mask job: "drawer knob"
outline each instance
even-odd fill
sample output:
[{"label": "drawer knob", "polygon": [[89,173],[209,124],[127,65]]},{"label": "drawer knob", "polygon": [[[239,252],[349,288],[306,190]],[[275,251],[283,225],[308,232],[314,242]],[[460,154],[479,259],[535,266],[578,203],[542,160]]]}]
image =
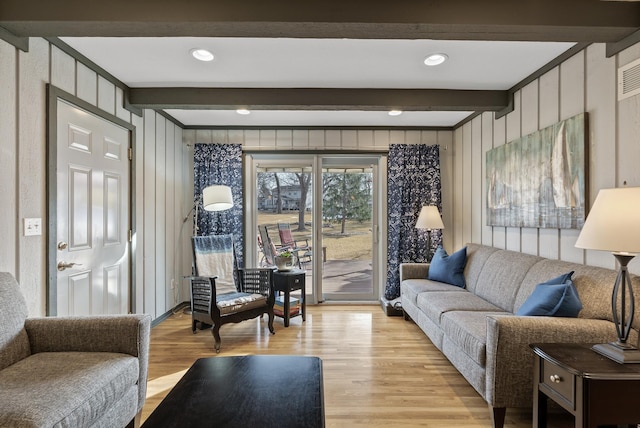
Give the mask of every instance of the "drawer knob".
[{"label": "drawer knob", "polygon": [[553,383],[558,383],[562,382],[562,378],[558,375],[557,374],[555,375],[551,375],[550,377],[550,381]]}]

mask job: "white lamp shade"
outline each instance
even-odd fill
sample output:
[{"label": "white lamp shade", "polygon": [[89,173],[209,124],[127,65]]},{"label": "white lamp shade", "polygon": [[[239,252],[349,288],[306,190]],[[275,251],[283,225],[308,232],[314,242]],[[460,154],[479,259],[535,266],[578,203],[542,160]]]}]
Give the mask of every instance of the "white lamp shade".
[{"label": "white lamp shade", "polygon": [[233,202],[232,191],[230,187],[222,185],[214,185],[205,188],[203,191],[203,206],[206,211],[221,211],[229,209],[233,207]]},{"label": "white lamp shade", "polygon": [[435,229],[444,229],[444,225],[441,218],[438,208],[435,206],[423,206],[420,213],[416,223],[415,227],[421,229],[426,229],[430,230]]},{"label": "white lamp shade", "polygon": [[579,248],[607,251],[617,253],[640,253],[640,187],[624,188],[604,189],[600,190],[588,215],[575,245]]}]

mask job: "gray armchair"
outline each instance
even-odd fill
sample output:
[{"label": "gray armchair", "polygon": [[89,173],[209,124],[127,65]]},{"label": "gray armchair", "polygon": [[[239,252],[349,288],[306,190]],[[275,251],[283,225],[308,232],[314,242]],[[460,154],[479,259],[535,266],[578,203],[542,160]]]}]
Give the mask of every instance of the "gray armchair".
[{"label": "gray armchair", "polygon": [[14,278],[9,273],[0,273],[0,426],[25,427],[131,427],[139,425],[141,411],[145,401],[148,369],[148,355],[151,317],[147,315],[126,315],[116,316],[27,318],[26,303]]}]

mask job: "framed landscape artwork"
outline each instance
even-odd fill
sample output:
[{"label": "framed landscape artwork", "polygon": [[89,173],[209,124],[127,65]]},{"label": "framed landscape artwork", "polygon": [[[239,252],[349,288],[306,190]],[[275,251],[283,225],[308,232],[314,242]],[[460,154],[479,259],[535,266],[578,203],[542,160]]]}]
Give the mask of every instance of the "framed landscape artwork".
[{"label": "framed landscape artwork", "polygon": [[586,214],[587,179],[586,174],[587,128],[587,114],[583,113],[486,152],[487,225],[493,226],[578,229],[583,226]]}]

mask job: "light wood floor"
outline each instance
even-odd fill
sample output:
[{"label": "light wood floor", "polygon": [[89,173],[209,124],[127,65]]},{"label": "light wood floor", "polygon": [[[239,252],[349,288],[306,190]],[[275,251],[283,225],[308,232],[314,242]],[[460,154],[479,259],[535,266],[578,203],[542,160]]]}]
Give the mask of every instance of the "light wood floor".
[{"label": "light wood floor", "polygon": [[[486,403],[433,345],[415,324],[400,317],[387,317],[378,305],[320,305],[308,307],[307,321],[302,323],[301,317],[292,318],[290,327],[285,328],[281,319],[276,317],[275,325],[276,335],[269,335],[265,320],[256,319],[237,324],[225,325],[221,328],[222,346],[220,356],[267,354],[311,355],[320,357],[323,363],[326,427],[491,427],[490,418]],[[210,332],[206,330],[191,334],[191,315],[179,313],[170,317],[152,329],[147,400],[142,415],[143,422],[195,360],[202,357],[216,357]],[[506,428],[523,428],[532,426],[531,411],[508,409]],[[549,427],[562,428],[572,426],[572,418],[560,413],[553,413]]]}]

